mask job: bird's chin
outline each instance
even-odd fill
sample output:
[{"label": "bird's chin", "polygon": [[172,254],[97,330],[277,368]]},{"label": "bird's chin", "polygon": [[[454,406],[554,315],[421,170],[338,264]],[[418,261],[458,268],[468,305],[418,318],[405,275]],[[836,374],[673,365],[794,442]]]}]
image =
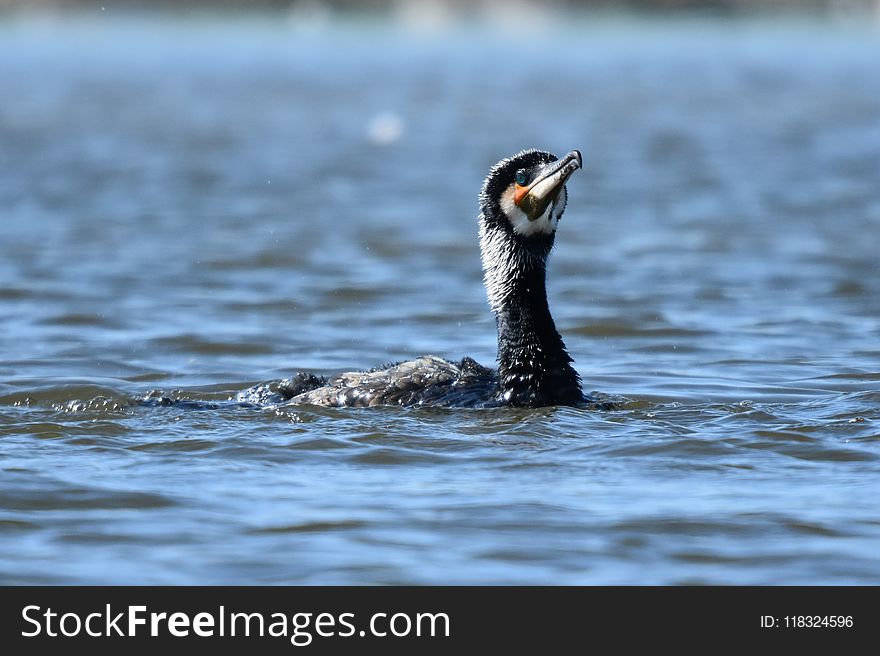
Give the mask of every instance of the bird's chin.
[{"label": "bird's chin", "polygon": [[553,203],[548,202],[544,204],[544,211],[533,218],[520,209],[509,219],[514,233],[522,237],[545,236],[554,234],[557,228],[561,211],[554,201]]},{"label": "bird's chin", "polygon": [[520,201],[519,206],[520,210],[525,214],[530,221],[537,221],[547,214],[548,209],[554,204],[559,196],[562,186],[561,184],[543,195],[529,193]]},{"label": "bird's chin", "polygon": [[524,237],[553,234],[556,230],[560,216],[565,208],[565,201],[566,195],[563,188],[557,190],[553,196],[542,198],[540,202],[530,205],[522,202],[518,204],[514,202],[514,189],[512,186],[501,198],[500,204],[504,215],[512,230],[515,234]]}]

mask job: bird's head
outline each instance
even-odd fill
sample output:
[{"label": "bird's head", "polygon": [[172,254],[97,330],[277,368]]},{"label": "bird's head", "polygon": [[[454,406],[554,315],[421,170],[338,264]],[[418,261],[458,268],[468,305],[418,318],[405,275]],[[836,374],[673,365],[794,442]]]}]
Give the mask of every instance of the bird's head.
[{"label": "bird's head", "polygon": [[561,159],[548,152],[539,150],[525,150],[496,164],[490,171],[481,190],[480,202],[485,229],[499,229],[523,238],[554,235],[560,218],[566,206],[567,196],[565,184],[573,172],[583,165],[580,151],[574,150]]}]

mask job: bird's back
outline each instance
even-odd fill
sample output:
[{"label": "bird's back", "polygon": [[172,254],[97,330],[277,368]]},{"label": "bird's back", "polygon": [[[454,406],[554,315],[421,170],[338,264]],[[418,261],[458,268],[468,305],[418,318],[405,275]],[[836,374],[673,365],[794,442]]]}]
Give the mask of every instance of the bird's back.
[{"label": "bird's back", "polygon": [[307,404],[332,407],[370,407],[384,405],[412,406],[423,405],[442,407],[485,407],[497,404],[497,378],[494,371],[480,365],[469,357],[455,363],[429,354],[412,360],[389,365],[363,372],[344,372],[326,381],[310,375],[299,375],[281,384],[279,391],[289,404]]}]

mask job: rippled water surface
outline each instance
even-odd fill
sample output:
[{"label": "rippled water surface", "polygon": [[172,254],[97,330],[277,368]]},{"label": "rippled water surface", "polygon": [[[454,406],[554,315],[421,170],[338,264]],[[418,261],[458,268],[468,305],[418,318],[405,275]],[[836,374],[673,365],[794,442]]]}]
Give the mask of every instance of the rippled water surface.
[{"label": "rippled water surface", "polygon": [[[303,32],[283,20],[128,21],[0,22],[0,581],[7,583],[880,583],[880,74],[880,33],[836,28],[689,24],[574,24],[537,37],[473,32],[403,37],[387,28],[343,26]],[[490,163],[529,145],[585,152],[585,168],[569,183],[569,205],[550,267],[550,304],[588,390],[626,397],[620,410],[489,410],[143,407],[135,400],[149,393],[213,402],[306,368],[324,374],[430,353],[494,362],[495,326],[484,301],[476,237],[476,194]]]}]

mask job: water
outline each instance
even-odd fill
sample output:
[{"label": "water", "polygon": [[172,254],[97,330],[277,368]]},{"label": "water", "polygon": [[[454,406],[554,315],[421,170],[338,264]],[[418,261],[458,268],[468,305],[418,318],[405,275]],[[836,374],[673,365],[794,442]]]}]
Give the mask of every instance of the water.
[{"label": "water", "polygon": [[[725,584],[880,583],[880,320],[880,74],[880,36],[874,31],[814,26],[608,23],[554,27],[540,37],[479,31],[405,36],[381,26],[339,26],[304,32],[282,20],[67,19],[0,22],[0,318],[0,581],[7,583],[708,583]],[[586,168],[573,178],[548,281],[551,307],[588,390],[626,397],[621,410],[367,410],[141,407],[135,399],[153,391],[199,400],[226,400],[244,388],[307,369],[326,374],[430,353],[493,363],[495,328],[484,301],[476,240],[476,193],[490,163],[528,146],[584,151]]]}]

